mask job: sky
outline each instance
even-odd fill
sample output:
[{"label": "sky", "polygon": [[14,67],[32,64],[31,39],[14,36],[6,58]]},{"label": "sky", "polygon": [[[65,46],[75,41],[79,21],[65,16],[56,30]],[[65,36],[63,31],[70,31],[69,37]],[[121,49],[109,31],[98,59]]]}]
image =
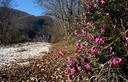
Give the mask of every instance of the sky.
[{"label": "sky", "polygon": [[44,10],[40,8],[37,4],[34,4],[34,0],[15,0],[15,1],[14,5],[15,3],[14,9],[17,9],[28,13],[32,15],[39,16],[43,15],[44,14]]}]

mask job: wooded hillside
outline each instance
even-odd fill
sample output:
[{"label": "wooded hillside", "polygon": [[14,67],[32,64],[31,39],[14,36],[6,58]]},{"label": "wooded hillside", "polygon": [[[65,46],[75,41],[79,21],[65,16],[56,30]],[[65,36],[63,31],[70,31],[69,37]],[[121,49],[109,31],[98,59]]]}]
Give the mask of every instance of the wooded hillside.
[{"label": "wooded hillside", "polygon": [[58,35],[56,31],[56,27],[54,26],[54,22],[50,17],[46,16],[36,16],[30,15],[24,12],[17,10],[4,7],[1,7],[0,10],[0,29],[1,27],[0,32],[0,43],[2,44],[15,43],[29,41],[43,41],[52,42],[56,42],[58,37],[56,36]]}]

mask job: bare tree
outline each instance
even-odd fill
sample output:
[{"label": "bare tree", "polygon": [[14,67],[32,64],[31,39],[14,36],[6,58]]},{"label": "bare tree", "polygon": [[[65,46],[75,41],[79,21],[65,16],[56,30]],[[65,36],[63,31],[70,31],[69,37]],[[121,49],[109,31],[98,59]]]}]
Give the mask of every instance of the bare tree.
[{"label": "bare tree", "polygon": [[58,22],[64,25],[63,26],[63,27],[65,31],[65,34],[67,35],[71,32],[72,32],[74,26],[75,28],[76,22],[77,24],[76,20],[79,14],[80,0],[37,0],[37,2],[40,6],[41,7],[44,9],[45,7],[46,11],[46,15],[52,16],[54,18],[60,21]]}]

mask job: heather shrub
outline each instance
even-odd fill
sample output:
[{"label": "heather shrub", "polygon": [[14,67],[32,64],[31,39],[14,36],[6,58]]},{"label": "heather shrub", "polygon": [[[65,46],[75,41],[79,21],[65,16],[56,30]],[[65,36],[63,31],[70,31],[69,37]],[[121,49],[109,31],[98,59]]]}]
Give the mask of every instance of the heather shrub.
[{"label": "heather shrub", "polygon": [[73,42],[76,51],[73,56],[73,57],[67,59],[67,67],[65,70],[65,75],[68,81],[79,82],[87,81],[92,82],[127,82],[128,64],[127,65],[128,59],[128,43],[125,35],[126,31],[125,24],[125,18],[122,17],[127,14],[122,14],[122,12],[127,13],[125,12],[124,11],[125,7],[127,7],[124,3],[119,0],[81,0],[81,9],[80,22],[79,21],[80,26],[81,27],[71,34]]}]

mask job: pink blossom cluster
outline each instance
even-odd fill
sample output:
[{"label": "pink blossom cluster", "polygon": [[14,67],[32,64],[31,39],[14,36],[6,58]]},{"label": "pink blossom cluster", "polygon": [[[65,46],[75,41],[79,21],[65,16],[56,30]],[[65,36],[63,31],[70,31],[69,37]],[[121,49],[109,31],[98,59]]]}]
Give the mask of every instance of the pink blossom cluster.
[{"label": "pink blossom cluster", "polygon": [[90,11],[91,9],[91,5],[89,4],[85,4],[86,11]]},{"label": "pink blossom cluster", "polygon": [[[107,38],[108,36],[105,35],[109,30],[106,24],[99,23],[99,22],[100,21],[96,22],[90,18],[94,18],[90,16],[94,15],[93,14],[92,12],[94,8],[94,10],[97,10],[96,15],[101,16],[109,17],[110,15],[110,13],[108,11],[103,13],[102,11],[98,10],[98,8],[106,6],[105,5],[107,0],[91,0],[89,4],[88,2],[86,3],[85,1],[84,5],[86,12],[83,12],[81,16],[81,17],[86,21],[80,22],[81,26],[79,30],[74,32],[73,31],[73,35],[77,37],[78,38],[74,38],[77,40],[75,44],[74,44],[76,49],[75,54],[76,60],[74,61],[70,59],[72,58],[68,58],[67,65],[67,69],[65,71],[65,75],[67,76],[71,75],[74,76],[81,72],[81,71],[86,70],[88,72],[92,72],[92,71],[95,67],[95,63],[99,63],[100,57],[101,56],[105,54],[108,56],[108,53],[110,58],[111,56],[112,60],[111,58],[108,62],[108,64],[111,64],[113,66],[117,66],[121,64],[122,62],[122,58],[117,56],[113,58],[113,57],[114,53],[113,45],[110,45],[110,44]],[[62,56],[64,55],[64,51],[63,53],[62,51],[58,53]],[[126,44],[128,47],[128,39],[126,39]],[[98,60],[97,58],[98,56]],[[106,60],[105,61],[106,63]]]},{"label": "pink blossom cluster", "polygon": [[72,60],[70,59],[72,58],[68,58],[67,65],[67,67],[65,71],[65,76],[68,77],[71,75],[71,76],[75,76],[76,74],[81,72],[82,70],[86,69],[88,71],[92,71],[93,67],[93,64],[89,62],[85,62],[82,57],[81,61],[79,63]]},{"label": "pink blossom cluster", "polygon": [[92,22],[87,22],[87,26],[89,27],[93,27],[94,25],[95,24],[91,21]]},{"label": "pink blossom cluster", "polygon": [[88,31],[87,29],[82,29],[81,31],[83,36],[86,35],[87,35]]},{"label": "pink blossom cluster", "polygon": [[110,47],[112,46],[108,47],[108,52],[111,53],[112,53],[112,47]]},{"label": "pink blossom cluster", "polygon": [[83,12],[82,14],[82,18],[87,19],[86,13]]},{"label": "pink blossom cluster", "polygon": [[93,46],[93,47],[90,48],[90,50],[91,54],[92,54],[96,55],[100,53],[99,49]]},{"label": "pink blossom cluster", "polygon": [[75,31],[71,34],[79,38],[83,36],[87,35],[88,31],[87,29],[83,29],[80,31]]},{"label": "pink blossom cluster", "polygon": [[65,55],[64,51],[59,51],[58,54],[60,56],[64,56]]},{"label": "pink blossom cluster", "polygon": [[67,67],[70,68],[74,66],[75,62],[76,61],[71,60],[70,56],[68,59]]},{"label": "pink blossom cluster", "polygon": [[77,50],[76,53],[77,56],[79,56],[83,53],[82,52],[81,50]]},{"label": "pink blossom cluster", "polygon": [[103,38],[96,38],[95,41],[98,45],[99,43],[99,45],[104,43],[105,42]]},{"label": "pink blossom cluster", "polygon": [[78,42],[75,44],[76,48],[81,49],[83,49],[85,47],[84,43],[83,43],[79,41],[80,42]]},{"label": "pink blossom cluster", "polygon": [[105,33],[105,31],[106,31],[104,27],[103,26],[100,30],[100,33]]},{"label": "pink blossom cluster", "polygon": [[72,60],[70,59],[72,58],[68,58],[67,67],[67,69],[65,71],[65,76],[69,76],[71,73],[72,76],[76,75],[78,69],[76,67],[76,62]]},{"label": "pink blossom cluster", "polygon": [[103,3],[103,6],[106,2],[106,0],[101,0],[102,1],[100,1],[102,5]]},{"label": "pink blossom cluster", "polygon": [[93,41],[95,38],[93,34],[88,34],[87,37],[88,40]]},{"label": "pink blossom cluster", "polygon": [[88,71],[92,71],[93,67],[91,63],[85,63],[85,66]]},{"label": "pink blossom cluster", "polygon": [[71,34],[77,37],[81,37],[82,36],[81,32],[76,31]]},{"label": "pink blossom cluster", "polygon": [[109,64],[116,66],[121,64],[122,60],[122,59],[118,57],[115,57],[109,61]]},{"label": "pink blossom cluster", "polygon": [[126,37],[125,44],[126,47],[128,47],[128,37]]},{"label": "pink blossom cluster", "polygon": [[106,4],[106,0],[96,0],[96,3],[99,4],[105,5]]}]

